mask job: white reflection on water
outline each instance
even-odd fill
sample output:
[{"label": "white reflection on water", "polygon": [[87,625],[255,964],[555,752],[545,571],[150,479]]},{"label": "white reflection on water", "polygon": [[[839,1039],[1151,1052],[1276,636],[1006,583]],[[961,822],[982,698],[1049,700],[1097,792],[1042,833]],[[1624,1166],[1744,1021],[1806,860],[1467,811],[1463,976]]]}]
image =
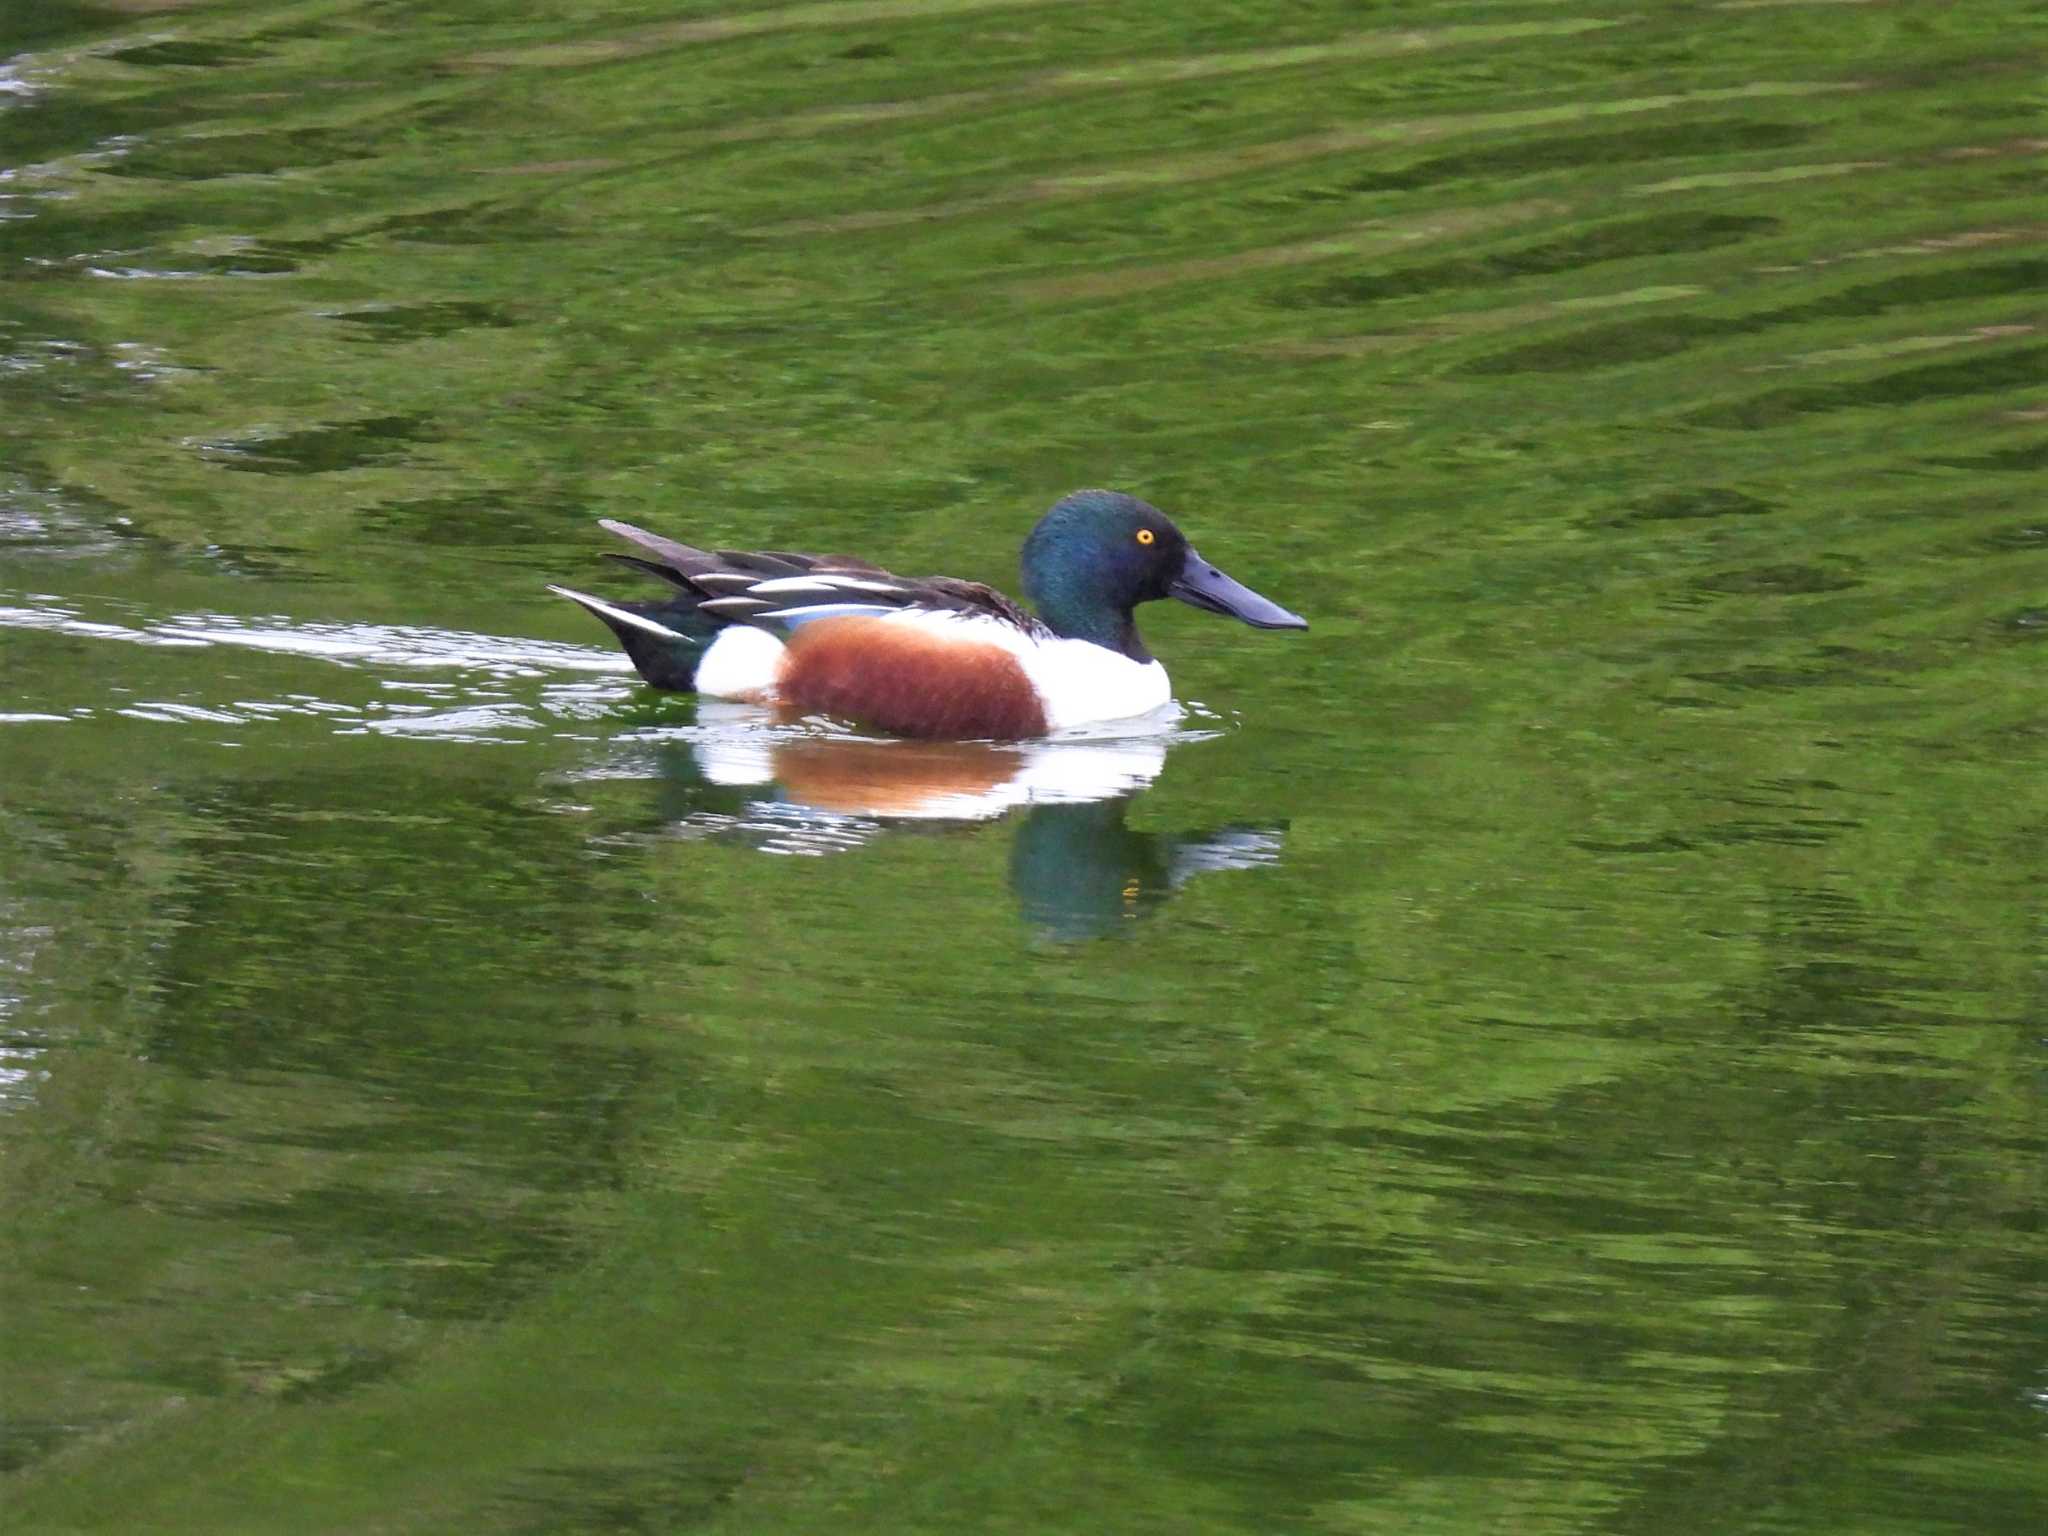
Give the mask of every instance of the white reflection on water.
[{"label": "white reflection on water", "polygon": [[630,677],[630,662],[613,650],[417,626],[298,622],[283,616],[248,617],[208,613],[178,615],[158,621],[124,622],[85,616],[74,603],[39,594],[6,594],[0,605],[0,627],[40,631],[149,647],[192,650],[229,647],[282,656],[301,656],[371,673],[440,673],[453,675],[377,678],[382,698],[351,704],[296,691],[271,699],[141,699],[56,713],[28,699],[11,700],[25,707],[0,714],[0,725],[58,723],[110,714],[153,723],[247,726],[281,718],[329,717],[345,732],[373,732],[471,742],[502,742],[550,723],[596,719],[617,706],[629,691],[604,679]]},{"label": "white reflection on water", "polygon": [[987,819],[1028,803],[1089,803],[1144,788],[1158,776],[1172,742],[1212,734],[1177,729],[1183,712],[1171,705],[1146,717],[1068,732],[1046,740],[1020,743],[930,742],[820,733],[816,728],[777,732],[762,718],[767,712],[742,706],[700,704],[697,726],[688,739],[698,771],[712,785],[772,789],[779,801],[828,813],[931,820]]},{"label": "white reflection on water", "polygon": [[0,925],[0,1110],[10,1109],[34,1092],[34,1084],[47,1074],[40,1064],[47,1047],[32,1038],[16,1032],[13,1022],[22,1002],[18,978],[26,976],[36,951],[53,937],[52,928],[10,921]]},{"label": "white reflection on water", "polygon": [[[38,1064],[45,1053],[44,1047],[0,1040],[0,1111],[9,1108],[15,1103],[27,1100],[34,1093],[34,1086],[47,1072]],[[4,1023],[10,1001],[0,997],[0,1023]]]},{"label": "white reflection on water", "polygon": [[[1013,743],[916,741],[869,737],[812,720],[794,724],[746,706],[704,705],[694,726],[639,733],[614,743],[600,761],[566,776],[570,784],[643,783],[631,829],[598,835],[595,844],[627,846],[665,840],[737,842],[767,854],[819,857],[847,852],[906,827],[983,822],[1018,813],[1009,851],[1009,884],[1022,917],[1043,938],[1059,941],[1100,938],[1150,913],[1199,875],[1273,865],[1283,856],[1285,825],[1232,825],[1163,832],[1130,828],[1124,815],[1159,775],[1172,747],[1218,734],[1190,719],[1214,720],[1205,709],[1170,706],[1150,716],[1035,741]],[[592,807],[564,802],[558,809],[581,814]]]},{"label": "white reflection on water", "polygon": [[794,721],[753,706],[702,702],[694,725],[641,732],[622,738],[604,760],[569,775],[570,782],[662,781],[675,798],[662,833],[672,837],[735,836],[771,853],[819,856],[861,845],[893,823],[990,820],[1022,807],[1085,804],[1131,797],[1157,779],[1172,746],[1211,737],[1217,732],[1191,723],[1194,713],[1175,704],[1138,719],[1095,725],[1042,740],[1013,743],[898,740],[854,733],[816,719]]},{"label": "white reflection on water", "polygon": [[541,677],[559,671],[630,673],[630,662],[615,652],[596,648],[421,627],[348,623],[306,623],[280,615],[255,618],[215,614],[182,616],[137,626],[84,619],[54,598],[25,593],[26,604],[0,605],[0,627],[38,629],[154,646],[237,646],[270,653],[314,656],[346,665],[461,668],[506,677]]}]

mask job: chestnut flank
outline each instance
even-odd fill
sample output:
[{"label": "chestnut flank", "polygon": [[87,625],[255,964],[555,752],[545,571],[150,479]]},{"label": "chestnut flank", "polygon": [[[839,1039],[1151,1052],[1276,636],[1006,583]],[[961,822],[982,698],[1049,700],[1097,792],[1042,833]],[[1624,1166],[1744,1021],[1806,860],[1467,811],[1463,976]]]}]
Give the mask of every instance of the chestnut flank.
[{"label": "chestnut flank", "polygon": [[802,709],[854,719],[903,737],[1012,740],[1043,735],[1048,729],[1043,707],[1016,657],[999,646],[968,639],[954,640],[900,621],[861,617],[821,619],[801,627],[789,640],[777,685],[781,699]]}]

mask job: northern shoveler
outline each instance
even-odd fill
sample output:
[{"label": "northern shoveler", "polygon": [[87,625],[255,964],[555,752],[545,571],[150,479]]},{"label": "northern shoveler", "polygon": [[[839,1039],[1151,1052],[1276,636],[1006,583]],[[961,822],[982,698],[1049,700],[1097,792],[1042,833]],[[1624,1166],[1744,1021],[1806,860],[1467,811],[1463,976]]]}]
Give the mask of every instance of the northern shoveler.
[{"label": "northern shoveler", "polygon": [[613,602],[559,586],[548,589],[580,604],[612,628],[642,677],[658,688],[782,705],[854,720],[902,737],[1014,740],[1149,713],[1171,699],[1167,674],[1142,643],[1131,616],[1137,603],[1170,597],[1268,629],[1306,629],[1306,621],[1240,584],[1200,557],[1168,516],[1134,496],[1086,489],[1062,498],[1036,525],[1022,547],[1021,580],[1037,616],[986,585],[950,577],[902,578],[859,559],[778,552],[706,552],[607,518],[600,523],[644,552],[612,557],[664,580],[676,590],[659,601]]}]

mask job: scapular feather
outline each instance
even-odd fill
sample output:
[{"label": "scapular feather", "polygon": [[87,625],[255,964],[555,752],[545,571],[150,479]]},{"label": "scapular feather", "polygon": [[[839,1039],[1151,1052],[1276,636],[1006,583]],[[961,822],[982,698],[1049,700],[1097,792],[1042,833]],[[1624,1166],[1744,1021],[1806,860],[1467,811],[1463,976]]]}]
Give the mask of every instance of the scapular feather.
[{"label": "scapular feather", "polygon": [[689,607],[707,630],[705,641],[726,623],[750,623],[784,633],[815,618],[873,615],[916,609],[990,617],[1036,636],[1047,632],[1027,610],[985,584],[944,576],[908,580],[859,557],[780,551],[702,550],[613,519],[601,519],[600,526],[635,545],[641,554],[616,554],[611,557],[679,590],[675,603]]}]

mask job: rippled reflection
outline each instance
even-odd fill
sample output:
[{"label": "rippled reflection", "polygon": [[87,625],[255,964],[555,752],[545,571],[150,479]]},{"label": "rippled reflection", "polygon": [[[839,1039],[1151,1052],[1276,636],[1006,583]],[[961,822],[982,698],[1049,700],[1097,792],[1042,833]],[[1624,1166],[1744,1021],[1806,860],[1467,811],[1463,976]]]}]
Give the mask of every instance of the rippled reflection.
[{"label": "rippled reflection", "polygon": [[1173,746],[1212,734],[1184,726],[1178,713],[1119,726],[1137,734],[1095,734],[1016,744],[886,740],[830,733],[815,722],[786,726],[758,708],[707,703],[699,707],[699,723],[576,776],[578,780],[655,779],[664,836],[737,840],[771,855],[825,856],[863,846],[899,826],[991,821],[1021,810],[1009,858],[1009,883],[1021,913],[1034,930],[1053,939],[1102,935],[1153,911],[1197,874],[1277,863],[1285,827],[1241,825],[1166,834],[1132,829],[1126,815],[1159,775]]},{"label": "rippled reflection", "polygon": [[1197,874],[1277,864],[1284,843],[1285,826],[1236,825],[1183,833],[1153,833],[1130,828],[1124,821],[1137,796],[1125,796],[1089,805],[1038,805],[1025,814],[1011,849],[1010,883],[1024,916],[1034,928],[1052,938],[1079,938],[1106,932],[1157,909]]}]

